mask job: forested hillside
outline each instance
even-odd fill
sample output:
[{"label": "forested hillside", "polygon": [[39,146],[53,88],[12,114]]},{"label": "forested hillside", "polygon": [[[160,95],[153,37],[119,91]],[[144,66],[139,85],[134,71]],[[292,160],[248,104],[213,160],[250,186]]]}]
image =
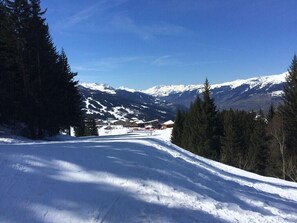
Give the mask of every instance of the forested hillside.
[{"label": "forested hillside", "polygon": [[284,87],[284,93],[282,97],[283,102],[281,106],[275,107],[271,104],[268,114],[265,116],[262,110],[255,112],[249,112],[242,110],[228,110],[218,111],[214,101],[211,97],[210,92],[210,86],[207,80],[205,83],[202,98],[198,95],[195,101],[191,105],[188,111],[179,110],[176,115],[174,128],[172,135],[172,142],[196,154],[237,167],[263,175],[278,177],[289,180],[297,181],[297,120],[296,116],[297,112],[297,57],[295,55],[290,66]]},{"label": "forested hillside", "polygon": [[72,72],[68,63],[67,57],[63,49],[59,52],[56,48],[49,32],[49,28],[44,17],[45,11],[41,9],[39,0],[17,0],[13,1],[7,0],[5,1],[0,1],[0,124],[18,125],[18,131],[32,138],[41,138],[47,135],[52,135],[58,133],[60,129],[67,128],[71,125],[75,125],[80,120],[81,114],[81,101],[77,86],[78,82],[73,79],[77,74]]}]

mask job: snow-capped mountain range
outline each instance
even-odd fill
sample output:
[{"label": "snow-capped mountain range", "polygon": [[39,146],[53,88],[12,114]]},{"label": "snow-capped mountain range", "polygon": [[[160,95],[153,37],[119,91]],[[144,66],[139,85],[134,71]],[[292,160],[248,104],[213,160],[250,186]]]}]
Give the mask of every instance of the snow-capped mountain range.
[{"label": "snow-capped mountain range", "polygon": [[[254,88],[258,88],[260,89],[283,83],[287,74],[287,72],[284,73],[276,75],[266,76],[257,77],[246,79],[241,79],[230,82],[226,82],[221,84],[217,84],[211,85],[211,89],[213,90],[215,89],[219,89],[223,87],[229,87],[232,89],[234,89],[244,85],[244,86],[248,87],[245,89],[248,90]],[[156,86],[143,91],[142,92],[158,97],[165,97],[170,95],[171,94],[183,93],[189,91],[196,91],[201,93],[203,90],[203,84],[200,84],[196,85],[178,85]]]},{"label": "snow-capped mountain range", "polygon": [[[88,114],[100,119],[104,119],[111,118],[120,120],[131,119],[143,120],[156,119],[165,120],[173,118],[177,108],[187,108],[197,95],[203,91],[203,84],[193,85],[179,85],[157,86],[144,90],[136,90],[123,87],[116,89],[108,85],[92,83],[81,83],[79,87],[84,101],[84,111]],[[234,81],[211,85],[211,92],[216,104],[219,109],[229,109],[258,110],[260,109],[267,110],[271,104],[278,105],[281,101],[281,97],[284,83],[287,72],[276,75],[264,76],[246,79],[242,79]]]}]

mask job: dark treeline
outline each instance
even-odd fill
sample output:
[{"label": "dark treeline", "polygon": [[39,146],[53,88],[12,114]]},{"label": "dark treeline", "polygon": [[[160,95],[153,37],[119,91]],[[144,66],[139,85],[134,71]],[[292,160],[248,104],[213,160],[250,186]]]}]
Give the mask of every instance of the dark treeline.
[{"label": "dark treeline", "polygon": [[66,55],[64,51],[58,52],[55,47],[49,32],[49,28],[45,21],[44,16],[45,12],[41,9],[39,0],[17,0],[13,1],[9,0],[0,0],[0,123],[17,124],[23,127],[23,133],[32,138],[41,138],[47,135],[53,135],[59,132],[60,129],[67,128],[71,125],[75,125],[80,122],[81,116],[81,101],[77,86],[78,83],[73,78],[77,75],[71,71]]},{"label": "dark treeline", "polygon": [[98,136],[98,130],[96,122],[97,121],[93,118],[83,118],[80,123],[75,128],[75,133],[77,137],[86,136]]},{"label": "dark treeline", "polygon": [[297,80],[297,58],[295,54],[292,62],[284,89],[283,100],[283,104],[277,108],[271,107],[267,115],[264,115],[262,111],[252,112],[228,110],[221,111],[217,111],[214,101],[210,96],[210,87],[207,79],[204,85],[204,91],[201,96],[197,96],[196,100],[192,103],[188,111],[177,111],[176,117],[171,139],[173,143],[193,153],[236,167],[263,175],[277,177],[293,181],[297,181]]}]

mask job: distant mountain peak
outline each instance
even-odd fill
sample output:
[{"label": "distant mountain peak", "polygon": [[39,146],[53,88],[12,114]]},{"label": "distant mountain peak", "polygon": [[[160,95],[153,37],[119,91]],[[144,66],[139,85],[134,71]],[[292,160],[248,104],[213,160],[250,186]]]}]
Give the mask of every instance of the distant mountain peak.
[{"label": "distant mountain peak", "polygon": [[92,90],[99,91],[111,94],[116,94],[116,92],[114,88],[109,85],[105,84],[93,83],[89,83],[83,82],[85,83],[80,83],[81,86],[88,89]]}]

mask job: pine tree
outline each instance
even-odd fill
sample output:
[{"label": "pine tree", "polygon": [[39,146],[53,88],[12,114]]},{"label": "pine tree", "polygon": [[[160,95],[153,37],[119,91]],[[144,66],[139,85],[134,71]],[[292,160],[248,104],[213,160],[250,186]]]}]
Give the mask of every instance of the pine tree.
[{"label": "pine tree", "polygon": [[206,80],[204,84],[203,99],[202,109],[203,107],[202,119],[201,126],[203,130],[202,131],[204,132],[201,144],[202,144],[203,149],[203,153],[202,155],[208,158],[214,159],[218,159],[220,155],[220,137],[218,131],[218,119],[216,107],[214,101],[210,96],[210,85],[207,79]]},{"label": "pine tree", "polygon": [[[12,40],[14,43],[14,51],[11,57],[15,63],[15,70],[13,70],[11,74],[14,82],[18,83],[17,89],[16,87],[14,92],[17,92],[18,102],[19,100],[18,108],[14,112],[18,113],[18,118],[25,123],[29,122],[32,106],[31,108],[30,93],[30,79],[28,71],[26,67],[26,59],[29,60],[27,41],[27,35],[29,32],[29,24],[30,10],[30,6],[26,0],[14,0],[16,1],[5,0],[5,8],[6,10],[10,28],[13,32],[12,36]],[[5,40],[10,46],[9,41]]]},{"label": "pine tree", "polygon": [[0,121],[9,123],[17,121],[21,119],[22,107],[21,103],[23,95],[22,88],[22,84],[20,64],[18,58],[18,51],[17,44],[18,40],[17,36],[15,32],[14,22],[10,12],[6,5],[3,1],[0,1]]},{"label": "pine tree", "polygon": [[59,96],[58,92],[59,72],[57,67],[58,55],[52,41],[52,39],[49,33],[48,27],[45,23],[43,16],[45,12],[40,9],[40,0],[31,0],[31,14],[29,22],[30,31],[28,35],[28,40],[30,60],[27,61],[29,72],[32,77],[31,82],[32,87],[30,91],[35,110],[31,112],[35,113],[34,125],[37,131],[37,137],[40,138],[47,134],[51,135],[58,134],[59,128],[56,109],[54,105]]},{"label": "pine tree", "polygon": [[81,97],[78,90],[78,81],[75,81],[74,78],[77,74],[72,72],[64,49],[63,48],[59,57],[58,64],[60,77],[59,78],[59,97],[55,100],[57,100],[57,104],[60,104],[60,108],[57,112],[59,113],[59,123],[61,127],[67,128],[70,126],[75,126],[79,124],[82,118],[81,101]]},{"label": "pine tree", "polygon": [[287,147],[289,153],[297,155],[297,114],[297,61],[297,57],[295,54],[292,61],[292,62],[288,70],[288,74],[286,78],[286,82],[284,88],[283,101],[283,105],[281,109],[282,115],[283,113],[284,124],[286,139],[286,149]]},{"label": "pine tree", "polygon": [[17,0],[13,1],[9,0],[5,0],[5,4],[0,0],[0,109],[0,121],[9,120],[14,120],[22,123],[27,126],[29,136],[32,138],[40,138],[46,135],[50,135],[57,134],[61,128],[68,128],[69,126],[78,124],[81,118],[81,99],[77,87],[78,82],[73,79],[77,75],[71,71],[65,52],[62,50],[61,54],[57,53],[51,38],[48,27],[43,17],[45,12],[40,8],[40,0]]},{"label": "pine tree", "polygon": [[282,179],[286,179],[286,169],[287,159],[286,154],[285,135],[283,119],[282,114],[283,113],[277,112],[270,121],[267,130],[267,132],[270,136],[269,141],[270,139],[270,142],[269,147],[271,156],[270,157],[270,163],[269,167],[271,172],[270,176],[278,176],[284,178]]},{"label": "pine tree", "polygon": [[266,174],[266,170],[268,163],[268,149],[266,131],[266,124],[263,116],[258,116],[256,117],[253,132],[251,136],[251,142],[249,150],[249,170],[253,171],[259,174],[264,175]]},{"label": "pine tree", "polygon": [[273,105],[274,104],[271,104],[268,112],[267,117],[268,122],[269,122],[274,118],[275,114],[275,109]]},{"label": "pine tree", "polygon": [[[10,48],[8,44],[9,39],[9,31],[8,16],[5,9],[4,3],[0,0],[0,123],[6,121],[8,117],[7,117],[9,113],[10,113],[14,110],[8,105],[12,105],[13,102],[9,91],[10,87],[6,87],[11,83],[10,76],[11,78],[11,73],[9,73],[9,69],[12,65],[12,63],[10,55]],[[12,103],[8,102],[12,101]]]},{"label": "pine tree", "polygon": [[178,109],[176,115],[174,124],[171,137],[171,142],[175,144],[176,145],[181,146],[182,144],[183,130],[184,126],[185,116],[186,116],[184,112]]},{"label": "pine tree", "polygon": [[84,129],[85,136],[98,136],[98,131],[95,119],[91,118],[87,118],[86,120],[85,118],[85,131]]},{"label": "pine tree", "polygon": [[74,127],[75,135],[77,137],[81,137],[86,135],[85,132],[85,123],[83,119],[81,119],[79,123]]},{"label": "pine tree", "polygon": [[236,111],[235,114],[235,120],[238,134],[240,142],[240,146],[238,163],[238,167],[248,170],[249,162],[249,151],[251,143],[251,137],[253,133],[254,129],[254,125],[255,121],[256,113],[252,112],[240,111]]},{"label": "pine tree", "polygon": [[236,125],[235,119],[235,115],[233,110],[229,110],[231,111],[226,111],[224,114],[224,122],[223,127],[224,125],[224,133],[222,137],[221,138],[221,162],[225,163],[226,164],[238,167],[239,166],[238,161],[239,161],[240,149],[240,138],[238,134],[238,128]]},{"label": "pine tree", "polygon": [[203,148],[201,144],[203,132],[202,134],[200,126],[201,127],[200,122],[201,124],[202,110],[202,102],[198,95],[195,100],[191,105],[188,112],[187,113],[185,118],[183,131],[182,140],[182,147],[193,153],[201,155]]}]

